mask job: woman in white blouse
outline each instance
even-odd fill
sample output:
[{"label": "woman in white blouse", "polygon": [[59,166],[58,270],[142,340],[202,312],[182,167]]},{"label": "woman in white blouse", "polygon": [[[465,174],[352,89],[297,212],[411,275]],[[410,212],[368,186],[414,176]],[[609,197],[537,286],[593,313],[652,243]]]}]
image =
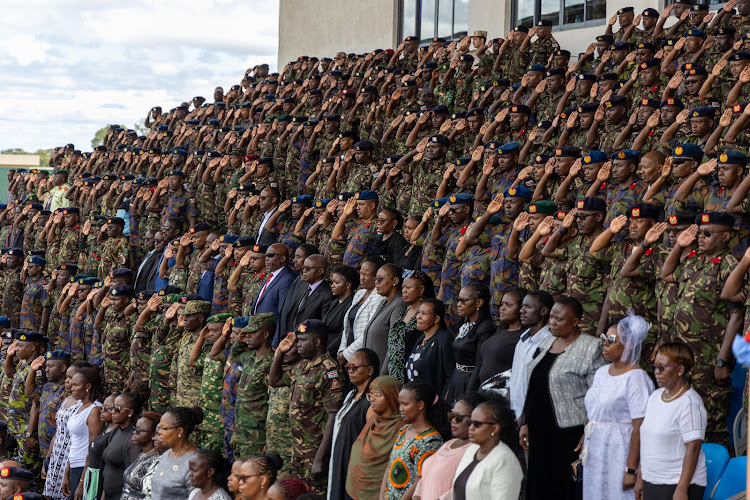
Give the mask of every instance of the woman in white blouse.
[{"label": "woman in white blouse", "polygon": [[345,314],[343,320],[343,329],[338,354],[338,360],[342,365],[346,365],[351,356],[359,349],[363,347],[364,333],[367,326],[378,311],[381,305],[386,299],[375,291],[375,277],[380,267],[385,263],[381,256],[373,256],[362,263],[360,270],[360,288],[353,297],[352,304]]},{"label": "woman in white blouse", "polygon": [[519,498],[523,473],[519,459],[520,447],[518,440],[514,415],[507,404],[501,401],[487,401],[480,404],[472,411],[469,423],[469,439],[472,444],[466,450],[455,473],[452,495],[452,500],[515,500]]},{"label": "woman in white blouse", "polygon": [[694,500],[702,499],[707,482],[705,458],[701,450],[706,428],[707,418],[706,411],[701,398],[695,390],[691,388],[686,376],[694,363],[693,351],[683,342],[672,342],[661,345],[655,359],[654,370],[659,387],[649,398],[644,419],[640,429],[641,452],[639,472],[635,490],[636,498],[647,500],[675,499]]}]

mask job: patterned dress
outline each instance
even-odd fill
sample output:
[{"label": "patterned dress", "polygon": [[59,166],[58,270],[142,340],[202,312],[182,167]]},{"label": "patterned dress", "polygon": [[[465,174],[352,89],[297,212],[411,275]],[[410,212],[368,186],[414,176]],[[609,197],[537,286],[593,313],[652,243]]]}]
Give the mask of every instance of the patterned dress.
[{"label": "patterned dress", "polygon": [[403,495],[421,475],[423,463],[439,449],[442,444],[442,438],[436,429],[431,428],[407,440],[405,436],[410,426],[404,426],[400,431],[391,452],[387,473],[388,480],[386,484],[385,495],[385,500],[399,500]]},{"label": "patterned dress", "polygon": [[53,449],[47,469],[46,474],[46,480],[44,490],[44,496],[54,499],[61,499],[68,498],[62,494],[62,486],[65,470],[67,465],[71,436],[68,430],[67,423],[70,417],[78,411],[81,405],[81,400],[77,401],[71,406],[66,408],[65,404],[69,401],[66,399],[61,406],[56,415],[56,421],[57,429]]}]

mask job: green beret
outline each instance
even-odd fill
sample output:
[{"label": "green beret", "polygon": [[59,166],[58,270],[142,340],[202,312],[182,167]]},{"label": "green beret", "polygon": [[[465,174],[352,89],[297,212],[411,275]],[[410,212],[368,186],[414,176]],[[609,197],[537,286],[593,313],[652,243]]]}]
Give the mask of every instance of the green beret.
[{"label": "green beret", "polygon": [[207,319],[207,323],[225,323],[227,319],[229,319],[233,317],[234,316],[230,313],[218,313],[220,314],[215,314],[211,316]]}]

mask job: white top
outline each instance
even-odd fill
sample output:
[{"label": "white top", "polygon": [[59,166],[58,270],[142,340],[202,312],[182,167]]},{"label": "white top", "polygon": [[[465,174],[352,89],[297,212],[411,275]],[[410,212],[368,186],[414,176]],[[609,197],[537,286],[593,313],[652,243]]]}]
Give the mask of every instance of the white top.
[{"label": "white top", "polygon": [[517,419],[522,414],[525,402],[527,390],[527,367],[541,342],[552,334],[546,325],[533,336],[529,336],[529,332],[528,328],[522,335],[516,346],[514,353],[509,384],[510,386],[510,393],[511,407]]},{"label": "white top", "polygon": [[[649,398],[644,419],[640,429],[641,451],[641,467],[643,480],[653,484],[674,485],[679,482],[686,449],[685,443],[704,439],[707,422],[707,415],[703,402],[697,392],[690,388],[687,392],[673,401],[665,402],[661,399],[664,389],[656,389]],[[700,486],[706,486],[707,482],[705,459],[703,452],[701,451],[691,483]]]},{"label": "white top", "polygon": [[[469,476],[466,485],[465,498],[475,500],[517,500],[520,494],[523,472],[519,460],[510,448],[501,441],[486,457],[479,462]],[[466,450],[460,462],[454,476],[454,482],[465,469],[470,465],[479,449],[478,445],[472,444]],[[441,499],[452,499],[452,489],[449,495],[444,495]]]},{"label": "white top", "polygon": [[344,324],[338,353],[343,355],[348,361],[357,349],[363,348],[364,333],[370,321],[376,314],[380,306],[386,299],[373,290],[357,311],[353,325],[353,334],[354,340],[351,344],[347,344],[348,333],[350,329],[349,318],[349,313],[351,309],[357,305],[362,298],[367,293],[367,289],[360,289],[354,295],[351,306],[346,312],[344,316]]},{"label": "white top", "polygon": [[89,429],[87,423],[88,416],[94,407],[103,405],[99,402],[95,402],[86,408],[75,413],[70,417],[67,423],[68,428],[71,438],[68,459],[71,468],[75,468],[84,467],[89,449]]}]

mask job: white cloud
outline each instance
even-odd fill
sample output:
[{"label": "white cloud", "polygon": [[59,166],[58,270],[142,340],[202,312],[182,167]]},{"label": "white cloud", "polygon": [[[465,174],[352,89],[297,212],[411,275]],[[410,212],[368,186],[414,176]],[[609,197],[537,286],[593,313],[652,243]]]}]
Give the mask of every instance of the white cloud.
[{"label": "white cloud", "polygon": [[29,0],[4,5],[0,25],[0,132],[0,149],[18,147],[33,151],[73,142],[83,150],[88,150],[95,131],[110,122],[131,126],[143,118],[152,106],[159,105],[168,109],[196,95],[211,97],[216,86],[226,87],[239,82],[247,68],[265,61],[275,70],[277,44],[278,0],[133,0],[126,5],[92,0]]}]

